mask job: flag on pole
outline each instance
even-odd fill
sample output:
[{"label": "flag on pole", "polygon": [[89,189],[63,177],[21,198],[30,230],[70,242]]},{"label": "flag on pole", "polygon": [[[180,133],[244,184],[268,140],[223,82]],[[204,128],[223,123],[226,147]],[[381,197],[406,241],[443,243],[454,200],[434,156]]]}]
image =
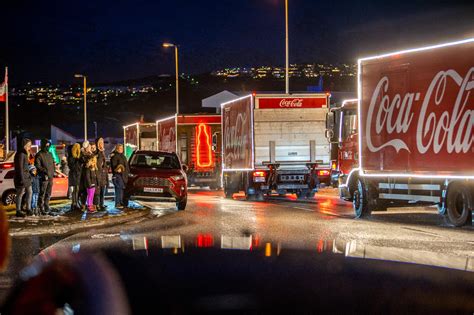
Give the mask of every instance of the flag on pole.
[{"label": "flag on pole", "polygon": [[8,76],[6,71],[5,73],[5,77],[4,81],[0,86],[0,102],[6,102],[7,92],[8,80]]}]

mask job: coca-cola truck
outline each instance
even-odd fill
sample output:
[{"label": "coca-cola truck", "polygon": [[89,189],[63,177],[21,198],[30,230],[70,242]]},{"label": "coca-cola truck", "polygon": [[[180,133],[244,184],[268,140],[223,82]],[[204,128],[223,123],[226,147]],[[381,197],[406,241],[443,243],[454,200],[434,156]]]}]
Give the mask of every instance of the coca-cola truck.
[{"label": "coca-cola truck", "polygon": [[357,143],[356,167],[349,172],[340,186],[344,196],[352,200],[356,217],[365,217],[377,210],[384,210],[388,207],[410,205],[415,203],[436,204],[440,213],[446,214],[453,225],[460,226],[472,223],[472,213],[474,206],[474,39],[360,59],[358,63],[358,127],[357,136],[347,139],[353,149]]},{"label": "coca-cola truck", "polygon": [[[331,160],[331,183],[333,187],[347,187],[346,181],[350,172],[358,167],[358,160],[357,123],[358,119],[357,114],[357,99],[349,99],[343,101],[341,106],[332,108],[327,114],[326,123],[327,130],[326,135],[330,144]],[[346,199],[351,199],[344,195],[340,196]]]},{"label": "coca-cola truck", "polygon": [[221,180],[221,116],[209,114],[188,114],[184,115],[173,116],[156,121],[156,131],[158,147],[158,151],[172,152],[176,152],[180,158],[182,162],[188,166],[188,185],[201,186],[199,187],[208,186],[212,189],[218,189],[222,187]]},{"label": "coca-cola truck", "polygon": [[223,129],[223,170],[224,188],[226,197],[231,197],[236,192],[244,191],[247,198],[255,198],[262,199],[265,195],[294,193],[300,198],[313,198],[320,182],[329,183],[330,177],[329,154],[329,146],[325,138],[325,118],[328,110],[329,94],[324,93],[310,94],[254,94],[221,104],[221,110]]},{"label": "coca-cola truck", "polygon": [[124,151],[128,159],[135,150],[150,150],[154,151],[157,150],[156,135],[156,123],[148,123],[138,122],[130,125],[123,126],[124,132]]}]

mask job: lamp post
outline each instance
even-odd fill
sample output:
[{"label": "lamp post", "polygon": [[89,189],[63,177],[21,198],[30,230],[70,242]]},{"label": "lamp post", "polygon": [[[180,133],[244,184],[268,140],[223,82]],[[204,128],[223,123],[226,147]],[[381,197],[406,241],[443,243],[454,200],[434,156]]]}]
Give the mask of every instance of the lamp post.
[{"label": "lamp post", "polygon": [[286,80],[285,89],[286,94],[289,94],[289,43],[288,16],[288,0],[285,0],[285,29],[286,33],[285,40],[286,62],[285,77]]},{"label": "lamp post", "polygon": [[179,79],[178,60],[178,45],[171,43],[163,43],[163,47],[165,48],[169,48],[174,47],[175,49],[175,67],[176,77],[175,81],[176,91],[176,115],[180,114],[179,113]]},{"label": "lamp post", "polygon": [[85,75],[79,74],[75,74],[74,77],[77,78],[83,78],[83,84],[84,102],[84,141],[87,141],[88,139],[87,128],[87,88],[86,83],[87,85],[86,77]]}]

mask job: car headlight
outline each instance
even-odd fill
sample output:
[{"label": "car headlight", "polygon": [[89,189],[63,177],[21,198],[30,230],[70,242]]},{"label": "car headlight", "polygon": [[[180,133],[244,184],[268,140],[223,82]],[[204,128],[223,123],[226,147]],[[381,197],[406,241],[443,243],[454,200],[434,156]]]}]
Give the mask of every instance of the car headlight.
[{"label": "car headlight", "polygon": [[184,180],[184,176],[180,175],[174,175],[176,176],[171,176],[171,178],[175,181],[177,181]]},{"label": "car headlight", "polygon": [[129,178],[133,178],[137,176],[136,174],[129,173],[128,176]]}]

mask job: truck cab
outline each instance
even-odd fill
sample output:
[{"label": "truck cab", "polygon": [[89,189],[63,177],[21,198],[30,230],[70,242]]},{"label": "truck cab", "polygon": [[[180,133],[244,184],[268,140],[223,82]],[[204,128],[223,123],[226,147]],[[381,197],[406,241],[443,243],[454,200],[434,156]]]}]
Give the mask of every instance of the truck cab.
[{"label": "truck cab", "polygon": [[341,197],[346,200],[352,200],[352,195],[353,189],[349,189],[347,181],[351,173],[358,168],[358,160],[359,156],[358,149],[358,127],[357,104],[357,99],[345,100],[340,107],[334,108],[327,114],[326,129],[327,127],[326,135],[331,146],[331,182],[334,187],[339,187]]}]

